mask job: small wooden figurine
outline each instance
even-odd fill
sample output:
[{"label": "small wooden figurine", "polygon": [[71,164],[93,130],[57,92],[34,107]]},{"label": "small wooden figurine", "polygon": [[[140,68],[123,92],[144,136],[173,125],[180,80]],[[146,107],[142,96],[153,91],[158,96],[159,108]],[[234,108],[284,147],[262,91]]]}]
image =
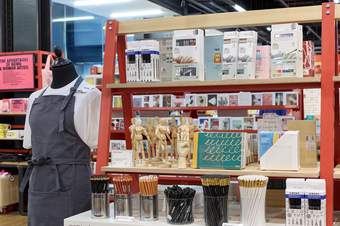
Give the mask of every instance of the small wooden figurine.
[{"label": "small wooden figurine", "polygon": [[148,141],[150,141],[150,139],[145,128],[142,126],[142,122],[140,118],[136,118],[132,121],[135,123],[130,126],[130,130],[132,130],[131,137],[133,145],[134,150],[135,162],[139,164],[140,156],[139,154],[141,153],[142,159],[143,160],[142,165],[144,164],[145,157],[145,153],[143,141],[143,135],[147,137]]},{"label": "small wooden figurine", "polygon": [[176,119],[175,118],[171,118],[170,123],[170,129],[171,137],[172,143],[171,141],[172,146],[173,154],[174,159],[177,159],[178,157],[177,145],[178,133],[178,127],[176,121]]},{"label": "small wooden figurine", "polygon": [[181,118],[181,124],[178,128],[177,148],[178,154],[178,168],[187,168],[187,157],[190,153],[190,127],[187,123],[185,118]]},{"label": "small wooden figurine", "polygon": [[157,158],[161,158],[164,162],[167,162],[168,160],[167,147],[167,140],[170,140],[171,142],[170,134],[170,130],[166,119],[160,119],[159,124],[157,125],[155,133],[157,141],[156,146],[156,153]]}]

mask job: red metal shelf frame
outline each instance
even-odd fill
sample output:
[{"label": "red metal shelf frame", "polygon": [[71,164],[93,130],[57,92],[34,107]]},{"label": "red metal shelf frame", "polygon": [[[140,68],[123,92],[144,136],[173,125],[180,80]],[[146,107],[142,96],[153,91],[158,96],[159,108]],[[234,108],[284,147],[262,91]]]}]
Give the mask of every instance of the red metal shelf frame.
[{"label": "red metal shelf frame", "polygon": [[[336,68],[337,30],[335,16],[335,4],[331,2],[322,3],[322,9],[320,8],[321,19],[310,19],[310,17],[304,20],[302,17],[296,18],[294,22],[308,23],[311,22],[322,22],[322,74],[320,83],[272,84],[267,85],[263,84],[251,85],[219,86],[218,89],[206,86],[194,87],[187,86],[177,87],[171,87],[171,91],[167,87],[149,88],[145,87],[139,88],[135,88],[110,89],[106,85],[114,83],[115,66],[116,58],[116,53],[118,53],[120,79],[121,83],[126,83],[125,53],[126,45],[126,39],[125,34],[119,33],[119,23],[114,20],[107,21],[104,63],[100,126],[98,152],[97,169],[97,173],[101,172],[101,167],[107,165],[109,158],[109,145],[111,134],[112,100],[112,95],[118,93],[122,94],[123,109],[125,128],[125,137],[127,141],[127,148],[131,148],[130,134],[128,130],[133,113],[132,99],[132,95],[138,93],[157,94],[182,92],[203,92],[264,91],[283,90],[310,88],[319,88],[321,84],[321,141],[320,178],[325,179],[327,187],[327,226],[333,225],[334,183],[333,174],[334,166],[334,151],[335,147],[334,140],[335,132],[334,128],[335,122],[335,105],[334,84],[333,77],[336,73]],[[281,19],[274,17],[274,23],[282,23]],[[240,26],[250,25],[248,20],[247,22],[241,22]],[[261,25],[266,25],[273,22],[261,21]],[[146,21],[145,23],[150,25],[150,21]],[[340,203],[338,199],[336,203]]]}]

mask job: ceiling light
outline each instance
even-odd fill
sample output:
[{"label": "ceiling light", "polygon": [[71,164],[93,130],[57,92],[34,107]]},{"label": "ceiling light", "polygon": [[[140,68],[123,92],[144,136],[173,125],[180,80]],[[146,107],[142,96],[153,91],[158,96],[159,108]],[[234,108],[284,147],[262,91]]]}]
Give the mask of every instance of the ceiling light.
[{"label": "ceiling light", "polygon": [[96,6],[110,4],[117,4],[129,2],[132,0],[79,0],[74,2],[74,6]]},{"label": "ceiling light", "polygon": [[115,13],[115,12],[110,15],[111,18],[121,18],[138,17],[142,17],[153,16],[162,15],[164,12],[160,9],[152,9],[154,10],[149,10],[131,11],[119,12]]},{"label": "ceiling light", "polygon": [[268,30],[266,31],[271,31],[272,30],[270,26],[265,28]]},{"label": "ceiling light", "polygon": [[64,22],[75,21],[88,20],[92,20],[96,18],[93,16],[80,16],[78,17],[70,17],[60,18],[52,19],[52,22]]},{"label": "ceiling light", "polygon": [[233,5],[233,7],[236,11],[240,12],[244,12],[247,10],[245,9],[239,5],[238,4],[234,4],[236,5]]}]

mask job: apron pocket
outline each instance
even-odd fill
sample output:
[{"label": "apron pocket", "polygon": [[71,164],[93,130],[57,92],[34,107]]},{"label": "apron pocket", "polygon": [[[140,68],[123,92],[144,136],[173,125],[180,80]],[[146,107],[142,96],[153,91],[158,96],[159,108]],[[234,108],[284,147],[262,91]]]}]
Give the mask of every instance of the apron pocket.
[{"label": "apron pocket", "polygon": [[70,192],[38,192],[30,191],[28,199],[28,210],[29,226],[64,226],[64,219],[68,217],[72,214],[70,210]]}]

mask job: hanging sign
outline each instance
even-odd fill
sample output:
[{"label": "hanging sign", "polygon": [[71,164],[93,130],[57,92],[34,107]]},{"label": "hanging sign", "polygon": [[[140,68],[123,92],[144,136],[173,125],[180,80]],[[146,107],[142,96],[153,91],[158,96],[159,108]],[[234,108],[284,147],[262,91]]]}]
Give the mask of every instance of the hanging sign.
[{"label": "hanging sign", "polygon": [[33,55],[18,55],[4,56],[0,56],[0,90],[23,89],[30,89],[34,88],[34,74],[33,59]]}]

